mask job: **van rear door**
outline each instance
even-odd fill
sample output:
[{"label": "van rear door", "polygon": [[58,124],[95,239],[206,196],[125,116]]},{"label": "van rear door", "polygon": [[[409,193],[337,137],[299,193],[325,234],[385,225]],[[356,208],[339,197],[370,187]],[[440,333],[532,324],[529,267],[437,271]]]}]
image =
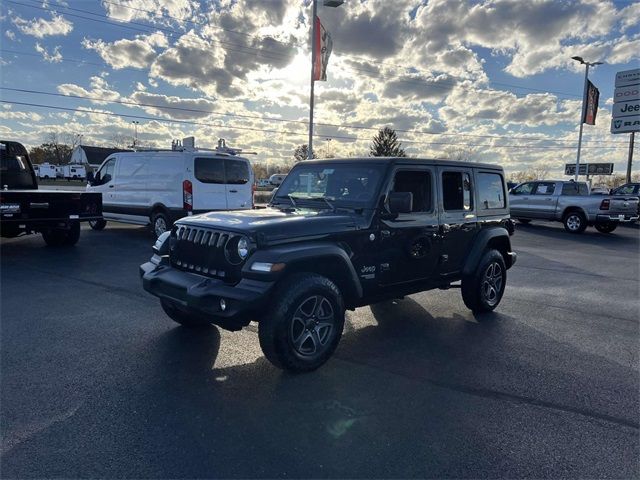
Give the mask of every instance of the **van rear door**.
[{"label": "van rear door", "polygon": [[245,159],[239,158],[227,158],[224,160],[226,179],[227,207],[230,210],[252,208],[253,184],[250,163]]},{"label": "van rear door", "polygon": [[225,182],[225,168],[224,159],[217,157],[199,155],[194,157],[193,168],[192,198],[194,211],[201,211],[224,210],[228,209],[227,202],[227,194]]}]

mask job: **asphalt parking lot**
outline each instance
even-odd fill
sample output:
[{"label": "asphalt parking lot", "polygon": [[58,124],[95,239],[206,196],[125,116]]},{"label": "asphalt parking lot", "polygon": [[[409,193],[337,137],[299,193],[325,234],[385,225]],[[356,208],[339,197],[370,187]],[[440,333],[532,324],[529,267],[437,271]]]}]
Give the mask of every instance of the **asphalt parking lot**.
[{"label": "asphalt parking lot", "polygon": [[527,477],[636,478],[640,475],[640,403],[639,358],[640,230],[620,227],[613,235],[598,234],[592,227],[582,236],[567,235],[560,224],[538,223],[519,227],[512,241],[519,257],[509,276],[504,300],[495,313],[476,318],[463,306],[458,290],[428,292],[349,313],[343,339],[333,359],[316,373],[294,376],[275,369],[261,356],[255,325],[235,334],[212,328],[196,332],[179,327],[164,315],[157,300],[142,291],[137,266],[150,257],[152,240],[145,229],[111,223],[102,233],[84,229],[78,246],[67,250],[49,250],[39,236],[1,240],[1,478],[52,477],[126,477],[130,478],[261,477]]}]

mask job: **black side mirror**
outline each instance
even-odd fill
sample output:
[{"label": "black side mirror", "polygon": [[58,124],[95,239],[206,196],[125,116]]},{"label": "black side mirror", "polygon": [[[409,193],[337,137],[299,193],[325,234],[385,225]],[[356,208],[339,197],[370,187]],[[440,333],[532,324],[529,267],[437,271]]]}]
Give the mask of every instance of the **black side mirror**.
[{"label": "black side mirror", "polygon": [[395,214],[405,213],[409,213],[412,211],[413,203],[413,192],[390,192],[388,199],[388,206],[390,213]]},{"label": "black side mirror", "polygon": [[88,183],[92,185],[95,179],[94,175],[92,171],[88,171],[86,175],[86,179]]}]

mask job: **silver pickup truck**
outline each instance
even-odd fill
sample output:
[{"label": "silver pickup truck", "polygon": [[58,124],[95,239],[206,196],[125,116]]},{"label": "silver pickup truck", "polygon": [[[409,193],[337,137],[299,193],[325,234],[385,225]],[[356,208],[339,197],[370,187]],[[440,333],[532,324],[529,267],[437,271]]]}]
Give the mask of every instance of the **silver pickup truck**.
[{"label": "silver pickup truck", "polygon": [[593,225],[599,231],[603,233],[611,233],[620,223],[637,221],[639,217],[639,198],[635,196],[617,195],[613,196],[589,195],[589,187],[585,182],[540,180],[520,184],[509,191],[511,217],[517,219],[523,223],[528,223],[532,220],[549,220],[562,222],[566,230],[572,233],[582,233],[589,225]]}]

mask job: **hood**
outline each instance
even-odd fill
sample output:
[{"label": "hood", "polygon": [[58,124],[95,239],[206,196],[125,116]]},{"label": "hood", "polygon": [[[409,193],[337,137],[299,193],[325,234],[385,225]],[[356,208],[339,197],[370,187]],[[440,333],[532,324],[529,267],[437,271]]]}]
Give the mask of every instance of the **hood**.
[{"label": "hood", "polygon": [[348,213],[301,209],[283,211],[275,208],[265,208],[267,209],[244,210],[211,212],[183,218],[177,224],[191,225],[220,230],[237,232],[257,236],[264,242],[271,243],[298,237],[313,237],[354,230],[362,227],[358,224],[364,221],[361,215],[355,215]]}]

